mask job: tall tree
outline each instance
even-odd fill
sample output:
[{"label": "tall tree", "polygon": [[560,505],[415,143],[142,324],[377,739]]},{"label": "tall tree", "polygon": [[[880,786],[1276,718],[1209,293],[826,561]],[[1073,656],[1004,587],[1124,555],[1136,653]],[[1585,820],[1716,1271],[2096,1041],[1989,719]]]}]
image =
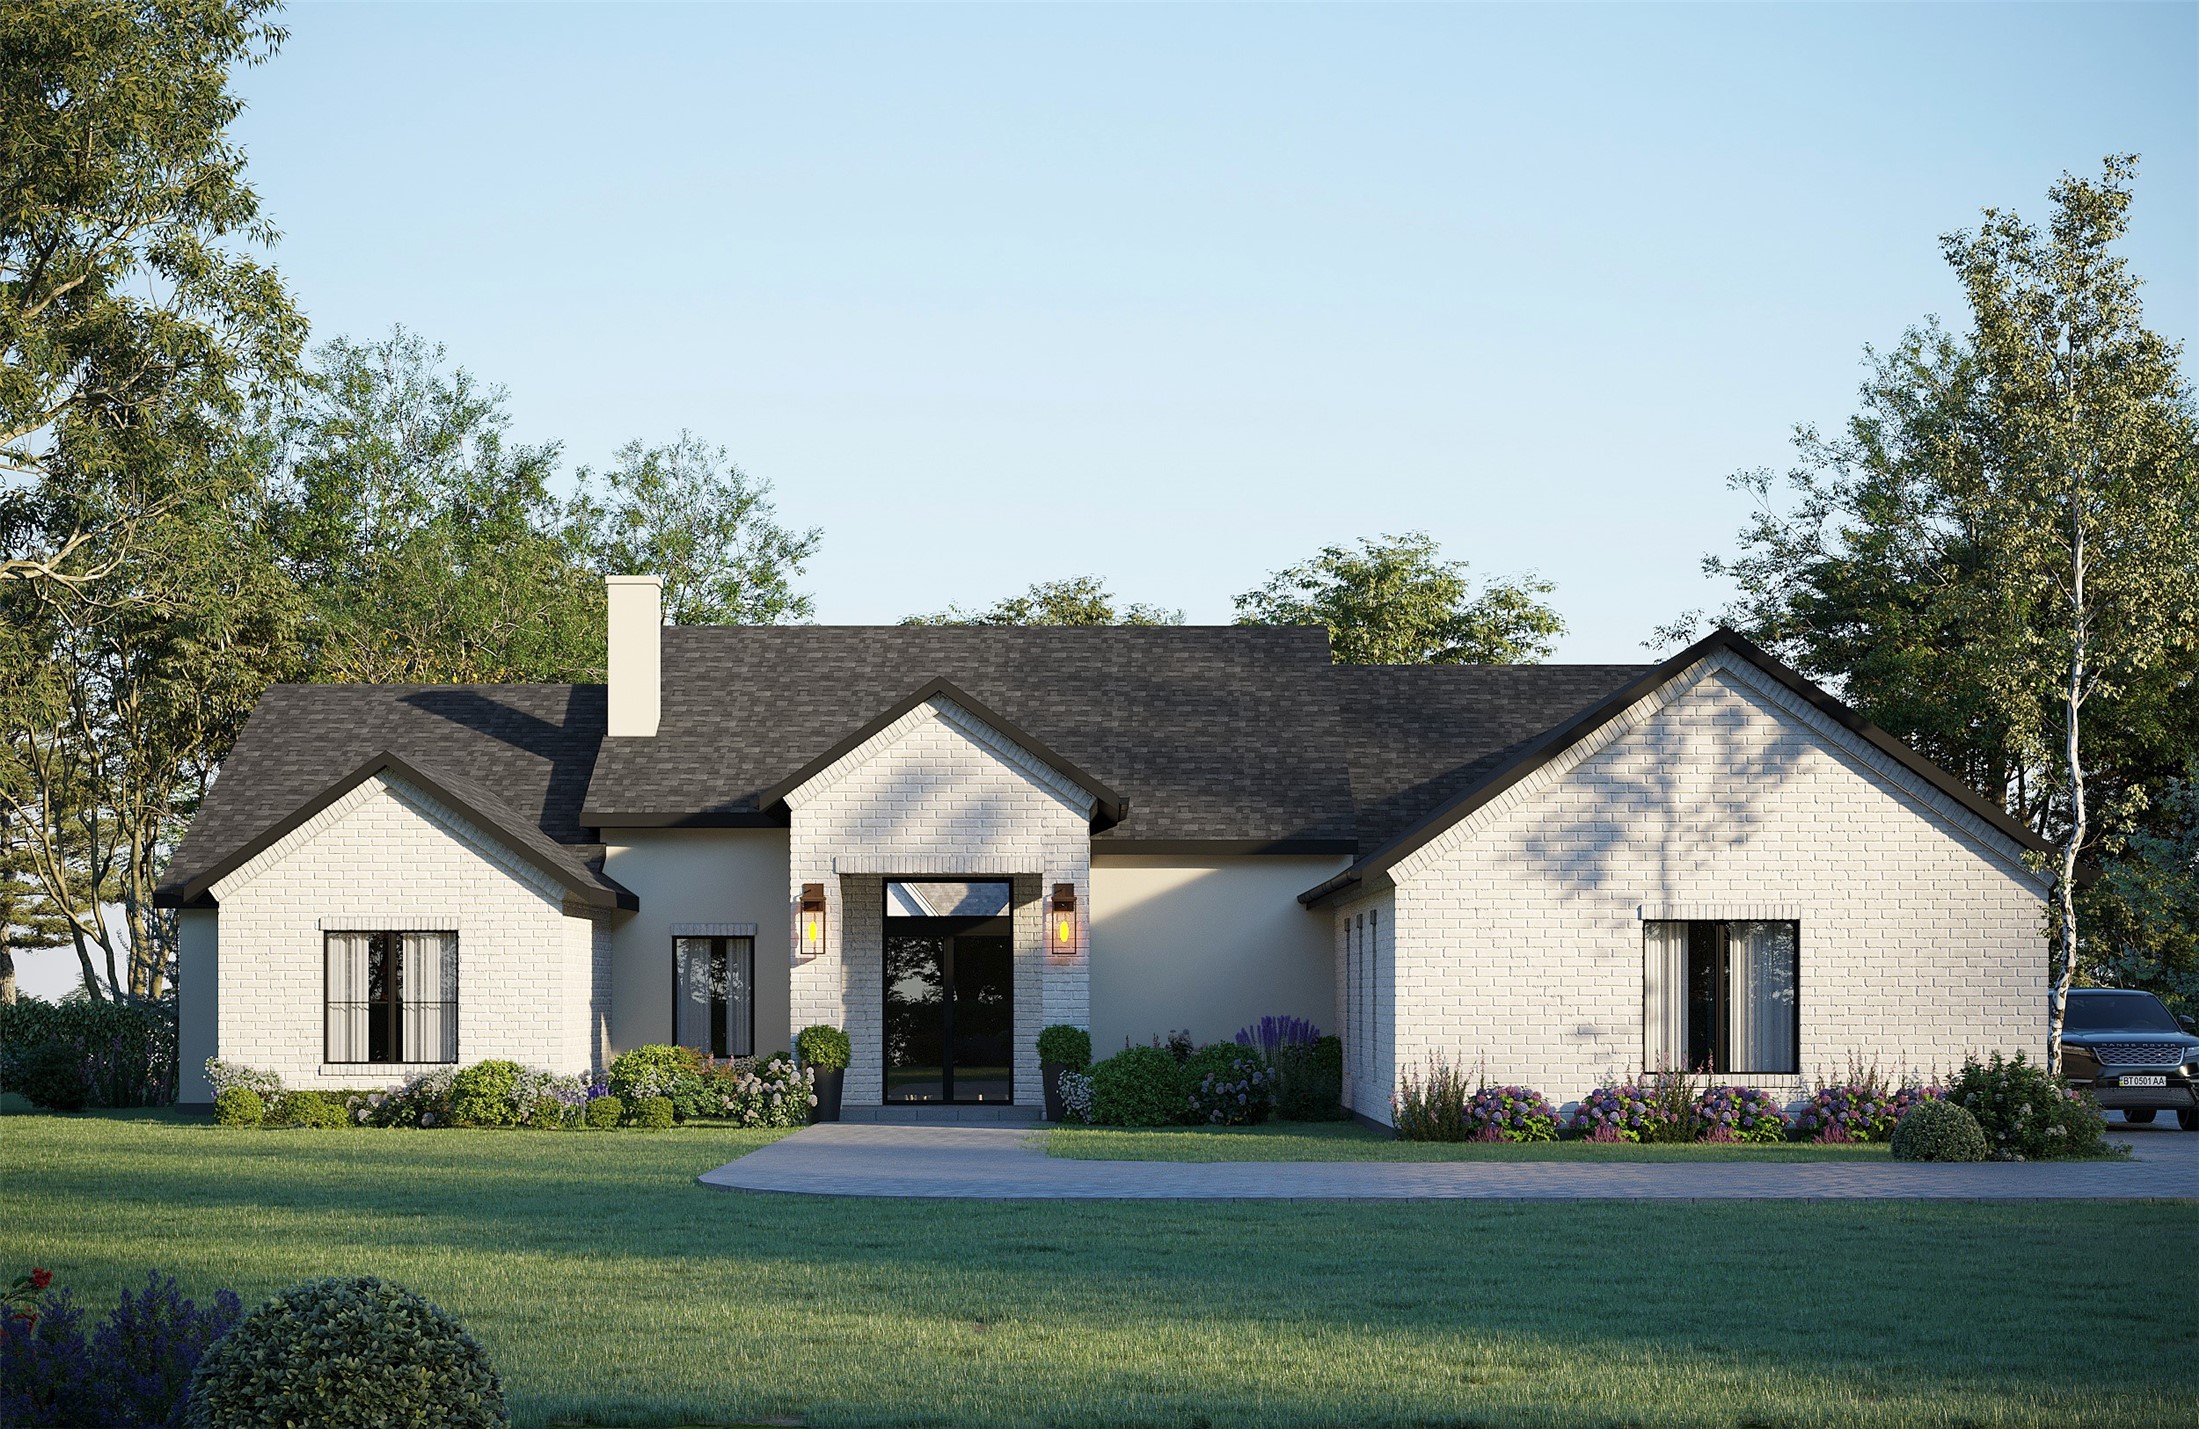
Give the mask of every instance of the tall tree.
[{"label": "tall tree", "polygon": [[207,457],[252,392],[289,371],[303,328],[276,274],[239,249],[274,239],[226,130],[243,103],[227,86],[232,68],[266,60],[284,37],[267,19],[273,0],[23,0],[0,8],[0,468],[0,583],[35,585],[46,599],[85,598],[131,558],[147,527],[204,477]]},{"label": "tall tree", "polygon": [[1244,624],[1319,624],[1329,629],[1334,660],[1347,664],[1533,663],[1547,657],[1566,626],[1556,610],[1542,600],[1555,586],[1532,575],[1491,580],[1476,588],[1466,562],[1444,560],[1434,539],[1422,531],[1359,541],[1357,550],[1331,545],[1311,560],[1277,573],[1265,586],[1236,597],[1237,620]]},{"label": "tall tree", "polygon": [[664,576],[664,615],[671,624],[768,624],[809,619],[813,600],[791,586],[822,539],[819,530],[794,531],[777,524],[769,483],[751,477],[731,461],[727,452],[683,431],[675,442],[654,447],[635,440],[619,450],[613,464],[601,474],[602,496],[592,489],[598,473],[582,467],[568,516],[572,538],[589,567],[603,574],[655,573]]},{"label": "tall tree", "polygon": [[602,592],[568,545],[563,507],[552,490],[559,448],[511,443],[505,393],[449,363],[444,349],[399,326],[384,340],[361,344],[340,337],[320,347],[295,399],[267,413],[260,436],[272,499],[267,521],[282,567],[312,602],[306,633],[309,663],[318,679],[373,682],[554,681],[600,678],[603,662]]},{"label": "tall tree", "polygon": [[984,610],[972,611],[954,605],[935,613],[905,617],[903,625],[1060,626],[1154,626],[1183,624],[1184,612],[1137,602],[1118,608],[1114,597],[1100,577],[1087,575],[1033,584],[1024,594],[1002,598]]},{"label": "tall tree", "polygon": [[[2119,896],[2114,878],[2084,890],[2079,869],[2159,820],[2147,807],[2199,751],[2199,415],[2180,369],[2180,348],[2144,328],[2136,278],[2111,250],[2127,228],[2134,160],[2113,156],[2097,181],[2067,177],[2050,191],[2055,216],[2043,233],[2012,214],[1989,210],[1980,229],[1947,235],[1942,252],[1964,284],[1972,328],[1959,337],[1928,324],[1873,361],[1860,412],[1837,439],[1798,432],[1800,459],[1779,494],[1768,471],[1733,478],[1760,503],[1735,559],[1707,558],[1706,570],[1735,580],[1741,597],[1727,617],[1814,677],[1835,682],[1867,714],[1989,792],[2058,846],[2048,1057],[2058,1067],[2067,990],[2087,955],[2080,926],[2089,907],[2111,928],[2131,921],[2102,907]],[[1659,633],[1666,642],[1688,634],[1692,616]]]},{"label": "tall tree", "polygon": [[38,874],[31,843],[20,834],[19,821],[8,806],[0,805],[0,1004],[11,1004],[17,1000],[16,953],[68,946],[71,942],[69,919],[53,907]]}]

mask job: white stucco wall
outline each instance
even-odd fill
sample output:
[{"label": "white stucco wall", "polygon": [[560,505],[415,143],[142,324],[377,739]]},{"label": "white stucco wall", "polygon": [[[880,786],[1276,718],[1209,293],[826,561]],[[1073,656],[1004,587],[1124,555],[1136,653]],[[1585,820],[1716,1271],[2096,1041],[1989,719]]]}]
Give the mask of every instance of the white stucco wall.
[{"label": "white stucco wall", "polygon": [[672,928],[680,924],[753,924],[756,928],[756,1049],[762,1053],[790,1049],[789,989],[788,835],[785,829],[606,830],[606,874],[637,895],[641,909],[619,920],[610,935],[611,1041],[616,1050],[669,1041],[672,1034]]},{"label": "white stucco wall", "polygon": [[1096,1056],[1107,1056],[1127,1039],[1140,1043],[1175,1028],[1188,1028],[1198,1043],[1225,1040],[1266,1013],[1308,1017],[1325,1032],[1336,1030],[1338,1005],[1327,913],[1307,912],[1296,895],[1326,880],[1350,863],[1346,856],[1098,855],[1091,869],[1091,1025]]},{"label": "white stucco wall", "polygon": [[[1015,1100],[1030,1105],[1041,1099],[1035,1041],[1040,1027],[1057,1021],[1089,1026],[1087,937],[1091,796],[948,700],[937,699],[913,709],[787,796],[791,820],[784,924],[791,930],[802,883],[822,882],[827,898],[827,951],[797,960],[790,983],[790,1024],[830,1023],[847,1029],[854,1047],[843,1095],[851,1105],[877,1104],[883,1096],[882,880],[892,876],[1009,876],[1015,884]],[[1056,882],[1071,882],[1079,893],[1077,952],[1065,958],[1048,953],[1039,899]]]},{"label": "white stucco wall", "polygon": [[279,1073],[291,1087],[334,1088],[392,1084],[422,1069],[400,1064],[325,1064],[323,931],[392,929],[457,931],[459,938],[458,1060],[462,1064],[499,1057],[567,1073],[590,1069],[596,953],[593,919],[565,914],[563,890],[454,810],[401,780],[376,775],[214,886],[219,918],[214,1022],[220,1056]]},{"label": "white stucco wall", "polygon": [[210,1105],[214,1091],[204,1075],[204,1062],[218,1052],[219,958],[219,916],[215,909],[183,909],[178,918],[178,1102],[186,1106]]},{"label": "white stucco wall", "polygon": [[1402,1067],[1438,1050],[1566,1102],[1643,1062],[1643,918],[1792,918],[1800,921],[1800,1077],[1743,1079],[1794,1098],[1812,1075],[1837,1071],[1852,1057],[1923,1071],[1951,1069],[1967,1051],[2037,1049],[2044,1020],[2043,883],[2025,870],[2011,841],[1736,657],[1717,655],[1685,671],[1626,715],[1399,864],[1394,875],[1394,1061]]}]

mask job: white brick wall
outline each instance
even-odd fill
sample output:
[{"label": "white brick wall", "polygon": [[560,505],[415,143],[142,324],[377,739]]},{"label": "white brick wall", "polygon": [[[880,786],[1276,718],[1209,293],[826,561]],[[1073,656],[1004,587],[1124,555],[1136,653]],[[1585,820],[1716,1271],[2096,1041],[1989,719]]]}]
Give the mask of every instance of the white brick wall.
[{"label": "white brick wall", "polygon": [[216,1017],[219,1056],[279,1072],[287,1084],[305,1089],[389,1084],[419,1071],[420,1067],[324,1063],[324,930],[455,930],[459,936],[459,1059],[462,1064],[498,1057],[569,1073],[597,1066],[608,1014],[608,925],[563,911],[563,890],[449,807],[399,779],[377,775],[214,886],[219,912]]},{"label": "white brick wall", "polygon": [[[1041,1098],[1034,1039],[1052,1021],[1089,1026],[1088,912],[1091,796],[944,697],[911,711],[788,796],[791,816],[787,921],[792,930],[803,882],[822,882],[827,896],[827,951],[797,961],[791,972],[790,1026],[832,1023],[847,1029],[854,1046],[844,1094],[851,1105],[875,1104],[882,1099],[882,885],[887,875],[992,875],[1012,878],[1015,903],[1015,1098],[1033,1104]],[[1046,950],[1043,900],[1054,882],[1072,882],[1079,892],[1077,951],[1070,957],[1052,957]]]},{"label": "white brick wall", "polygon": [[[2035,1049],[2044,1031],[2043,881],[2026,870],[2010,841],[1742,661],[1719,654],[1687,670],[1602,732],[1399,863],[1393,871],[1396,944],[1387,965],[1395,997],[1387,1078],[1435,1050],[1484,1066],[1489,1080],[1526,1082],[1557,1101],[1575,1100],[1605,1076],[1639,1069],[1643,1058],[1643,915],[1709,918],[1783,916],[1801,921],[1801,1077],[1745,1079],[1791,1096],[1853,1057],[1922,1070],[1949,1069],[1968,1051]],[[1366,1086],[1353,1105],[1386,1121],[1386,1087]],[[1343,921],[1373,902],[1365,898],[1337,910],[1341,959]]]}]

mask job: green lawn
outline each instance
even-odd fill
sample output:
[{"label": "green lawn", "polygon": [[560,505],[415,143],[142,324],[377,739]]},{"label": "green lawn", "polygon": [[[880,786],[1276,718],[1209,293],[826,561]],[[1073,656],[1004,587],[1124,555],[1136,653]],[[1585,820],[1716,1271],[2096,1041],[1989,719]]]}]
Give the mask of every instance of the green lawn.
[{"label": "green lawn", "polygon": [[494,1355],[521,1423],[711,1424],[793,1417],[815,1424],[1770,1425],[2193,1425],[2199,1416],[2184,1268],[2199,1260],[2199,1215],[2192,1204],[936,1203],[732,1194],[695,1187],[691,1177],[768,1139],[760,1133],[230,1132],[154,1116],[0,1118],[0,1275],[42,1263],[96,1304],[158,1264],[199,1294],[229,1283],[251,1299],[313,1274],[377,1272],[425,1293],[463,1318]]},{"label": "green lawn", "polygon": [[1443,1143],[1403,1141],[1356,1123],[1284,1123],[1242,1128],[1189,1127],[1130,1129],[1063,1127],[1041,1132],[1048,1155],[1073,1159],[1202,1162],[1245,1161],[1544,1161],[1617,1162],[1789,1161],[1883,1159],[1889,1154],[1884,1146],[1789,1143],[1759,1146],[1705,1143],[1657,1145],[1571,1141],[1544,1143]]}]

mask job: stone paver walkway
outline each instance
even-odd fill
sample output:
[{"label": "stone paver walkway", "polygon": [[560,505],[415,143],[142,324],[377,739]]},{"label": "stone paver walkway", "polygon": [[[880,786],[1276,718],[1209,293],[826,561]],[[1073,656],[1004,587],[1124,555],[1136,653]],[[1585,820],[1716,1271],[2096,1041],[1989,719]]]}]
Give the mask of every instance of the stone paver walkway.
[{"label": "stone paver walkway", "polygon": [[713,1188],[845,1196],[1001,1199],[1993,1199],[2143,1199],[2199,1197],[2199,1133],[2117,1131],[2115,1139],[2135,1147],[2133,1161],[1930,1165],[1889,1161],[1683,1164],[1644,1162],[1259,1162],[1193,1163],[1076,1160],[1046,1156],[1030,1130],[940,1126],[825,1124],[803,1130],[697,1178]]}]

